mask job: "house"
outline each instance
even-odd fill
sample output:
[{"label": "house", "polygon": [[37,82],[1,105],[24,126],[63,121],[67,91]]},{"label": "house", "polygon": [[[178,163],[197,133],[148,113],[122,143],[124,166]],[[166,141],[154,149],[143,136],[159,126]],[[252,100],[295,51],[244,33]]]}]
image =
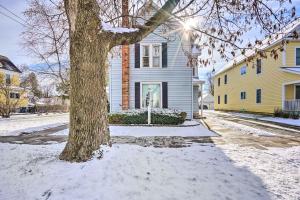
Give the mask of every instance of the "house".
[{"label": "house", "polygon": [[[215,74],[214,80],[215,88],[214,105],[216,110],[225,110],[244,111],[264,113],[273,113],[275,109],[279,108],[288,111],[300,111],[300,39],[295,37],[296,33],[300,35],[300,19],[298,18],[276,34],[263,40],[261,44],[256,46],[258,50],[264,53],[267,57],[258,55],[254,50],[249,50],[243,55],[237,57],[231,61]],[[275,60],[271,55],[276,49],[279,57]]]},{"label": "house", "polygon": [[[206,109],[213,110],[214,108],[214,96],[209,93],[205,94],[203,96],[203,108]],[[201,96],[199,99],[199,103],[201,106]]]},{"label": "house", "polygon": [[28,101],[27,96],[25,89],[20,87],[20,78],[21,72],[7,57],[0,55],[0,110],[2,114],[3,110],[8,108],[15,110],[21,107],[25,107],[28,105]]},{"label": "house", "polygon": [[[150,99],[151,107],[158,108],[165,108],[176,109],[187,113],[187,118],[191,119],[193,114],[199,115],[198,92],[202,87],[203,81],[199,80],[198,75],[198,69],[196,65],[191,62],[192,58],[197,58],[198,54],[194,47],[189,33],[183,29],[183,25],[177,21],[172,21],[160,26],[152,33],[138,43],[131,45],[127,49],[123,45],[121,54],[120,47],[113,49],[121,55],[115,55],[110,59],[109,84],[109,90],[110,112],[118,112],[124,110],[146,108]],[[142,15],[142,18],[150,18],[158,8],[151,0],[139,11]],[[142,20],[138,20],[137,23],[142,23]]]}]

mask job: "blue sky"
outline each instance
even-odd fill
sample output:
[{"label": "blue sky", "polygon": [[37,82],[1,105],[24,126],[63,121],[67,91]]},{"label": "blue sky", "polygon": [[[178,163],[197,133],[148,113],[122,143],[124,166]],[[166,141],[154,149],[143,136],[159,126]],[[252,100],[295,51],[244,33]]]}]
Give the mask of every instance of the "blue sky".
[{"label": "blue sky", "polygon": [[[4,55],[8,57],[17,65],[25,64],[30,65],[39,63],[39,61],[32,58],[32,57],[28,56],[26,50],[24,50],[20,44],[21,40],[20,35],[23,30],[24,32],[24,27],[20,24],[0,14],[0,23],[1,27],[0,32],[0,55]],[[0,0],[0,4],[6,7],[12,11],[19,16],[23,18],[23,14],[22,13],[25,9],[27,5],[27,0]],[[254,29],[242,37],[246,39],[251,38],[259,37],[259,30]],[[212,70],[212,66],[207,68],[203,68],[199,70],[200,78],[205,79],[205,75],[207,72]],[[293,0],[293,4],[297,7],[297,15],[300,16],[300,0]],[[216,63],[216,69],[224,65],[224,61],[221,60]],[[0,7],[0,12],[4,12],[8,14],[4,9]]]}]

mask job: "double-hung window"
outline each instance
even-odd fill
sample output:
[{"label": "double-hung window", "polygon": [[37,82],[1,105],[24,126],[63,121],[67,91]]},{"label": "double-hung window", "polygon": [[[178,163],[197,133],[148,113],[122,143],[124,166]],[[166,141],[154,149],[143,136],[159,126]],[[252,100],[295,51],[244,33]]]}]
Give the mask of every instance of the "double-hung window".
[{"label": "double-hung window", "polygon": [[141,60],[142,66],[142,67],[147,68],[160,68],[162,64],[162,57],[161,44],[142,44],[142,49],[141,53],[142,53],[141,57],[142,61]]},{"label": "double-hung window", "polygon": [[296,65],[299,66],[300,64],[300,48],[296,48],[295,52],[296,56]]},{"label": "double-hung window", "polygon": [[228,78],[227,73],[224,77],[224,84],[227,84]]},{"label": "double-hung window", "polygon": [[257,59],[256,62],[256,74],[261,74],[262,62],[262,60],[261,59]]},{"label": "double-hung window", "polygon": [[227,104],[227,94],[225,94],[224,97],[224,104]]},{"label": "double-hung window", "polygon": [[257,89],[256,92],[256,103],[261,103],[261,98],[262,100],[261,94],[262,96],[261,89]]},{"label": "double-hung window", "polygon": [[242,100],[246,99],[246,92],[243,91],[243,93],[242,91],[240,97],[241,99]]},{"label": "double-hung window", "polygon": [[152,108],[161,108],[162,106],[162,94],[161,83],[142,83],[142,89],[141,87],[142,93],[141,106],[143,108],[148,108],[146,107],[150,104]]},{"label": "double-hung window", "polygon": [[11,78],[10,74],[6,74],[6,84],[9,85],[11,84]]}]

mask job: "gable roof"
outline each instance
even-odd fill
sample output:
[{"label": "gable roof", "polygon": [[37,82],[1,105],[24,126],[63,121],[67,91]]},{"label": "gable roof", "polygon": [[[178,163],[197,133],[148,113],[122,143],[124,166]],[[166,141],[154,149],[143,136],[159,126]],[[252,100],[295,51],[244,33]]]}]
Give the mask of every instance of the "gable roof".
[{"label": "gable roof", "polygon": [[269,37],[265,38],[262,42],[262,44],[256,45],[255,45],[253,49],[249,50],[246,50],[244,55],[240,55],[234,58],[230,61],[222,68],[215,74],[217,75],[224,72],[233,67],[241,63],[247,59],[247,58],[255,55],[256,53],[255,49],[260,50],[265,50],[273,46],[278,44],[284,40],[289,38],[290,37],[292,32],[300,28],[300,18],[297,18],[297,19],[293,21],[286,26],[280,31],[274,34],[273,34]]},{"label": "gable roof", "polygon": [[21,73],[21,72],[7,57],[0,55],[0,69],[2,69],[12,71],[19,73]]}]

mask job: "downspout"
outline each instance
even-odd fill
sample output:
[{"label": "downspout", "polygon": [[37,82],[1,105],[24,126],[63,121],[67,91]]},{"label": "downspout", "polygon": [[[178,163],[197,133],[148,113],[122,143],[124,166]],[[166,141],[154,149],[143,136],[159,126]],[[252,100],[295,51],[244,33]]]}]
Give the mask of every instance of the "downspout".
[{"label": "downspout", "polygon": [[193,70],[191,70],[191,120],[193,120]]}]

